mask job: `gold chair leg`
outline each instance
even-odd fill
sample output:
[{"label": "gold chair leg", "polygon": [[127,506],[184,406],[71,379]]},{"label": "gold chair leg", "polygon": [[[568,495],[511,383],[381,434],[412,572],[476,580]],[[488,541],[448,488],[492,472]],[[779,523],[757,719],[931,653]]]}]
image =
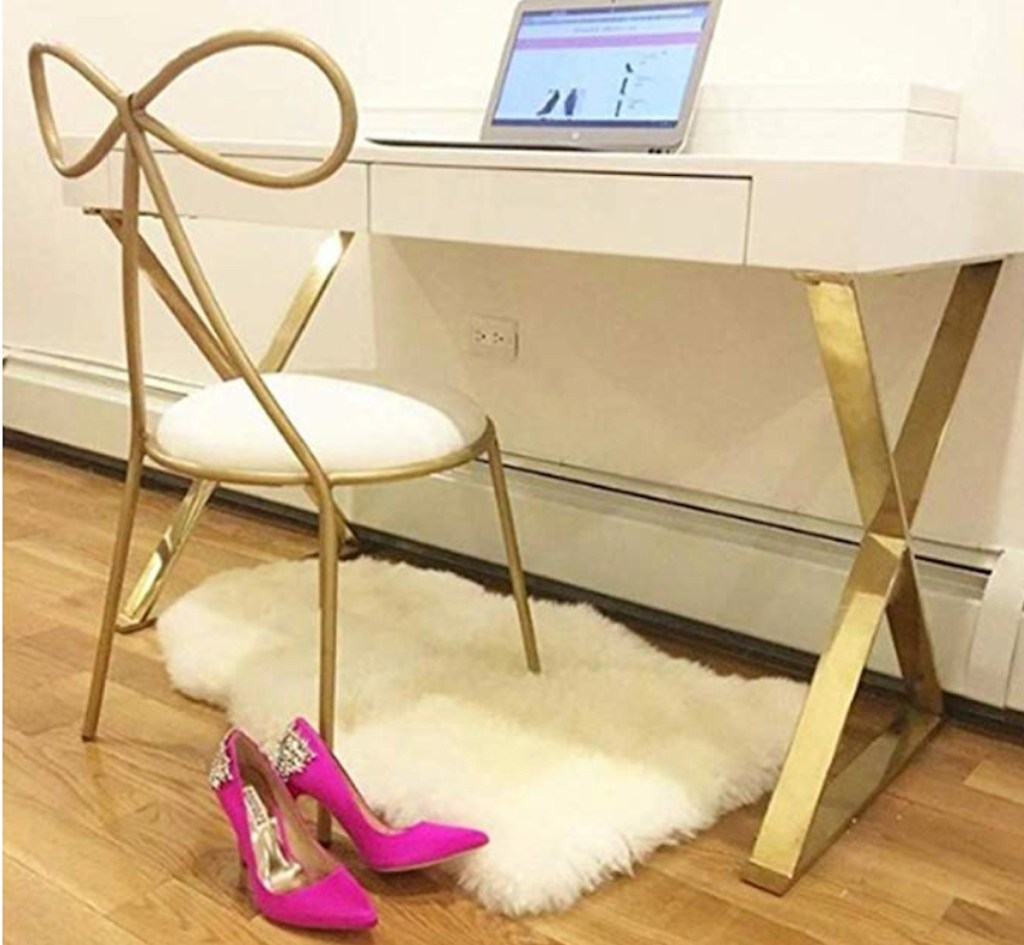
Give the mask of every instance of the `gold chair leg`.
[{"label": "gold chair leg", "polygon": [[126,567],[140,491],[143,460],[141,443],[134,442],[131,448],[126,475],[100,630],[96,651],[86,711],[82,729],[82,738],[87,741],[95,738],[100,714],[118,616],[118,607],[123,588]]},{"label": "gold chair leg", "polygon": [[[808,294],[823,362],[865,531],[859,551],[844,588],[831,639],[819,661],[784,764],[743,878],[771,892],[783,893],[908,762],[941,722],[942,698],[925,621],[909,530],[1002,264],[997,262],[964,266],[960,272],[933,343],[895,451],[889,447],[856,294],[849,280],[807,276]],[[908,698],[890,727],[859,753],[846,767],[829,778],[851,706],[883,614],[887,614]]]},{"label": "gold chair leg", "polygon": [[146,626],[162,590],[182,551],[219,483],[209,480],[195,480],[182,501],[171,523],[166,529],[125,600],[118,624],[119,632],[131,632]]},{"label": "gold chair leg", "polygon": [[[126,596],[117,625],[118,632],[129,633],[142,629],[152,623],[152,614],[160,595],[186,544],[219,483],[213,480],[197,480],[193,482],[178,508],[174,518],[163,534],[132,588]],[[340,541],[344,543],[351,530],[342,510],[335,503],[332,507],[340,532]]]},{"label": "gold chair leg", "polygon": [[529,670],[534,673],[539,673],[541,669],[539,654],[526,585],[502,461],[499,443],[495,434],[487,450],[488,462],[502,533],[508,567],[517,610],[526,662]]},{"label": "gold chair leg", "polygon": [[[337,659],[338,614],[337,614],[339,530],[334,503],[329,501],[321,504],[319,520],[319,582],[321,626],[320,631],[320,661],[318,730],[326,746],[333,751],[334,745]],[[318,808],[317,835],[321,843],[331,843],[332,829],[331,813],[322,805]]]}]

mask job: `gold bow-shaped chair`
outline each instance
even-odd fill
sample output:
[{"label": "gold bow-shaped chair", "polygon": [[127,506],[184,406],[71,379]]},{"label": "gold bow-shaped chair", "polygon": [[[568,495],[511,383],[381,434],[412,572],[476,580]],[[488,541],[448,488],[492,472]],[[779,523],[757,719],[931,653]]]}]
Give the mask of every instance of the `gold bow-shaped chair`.
[{"label": "gold bow-shaped chair", "polygon": [[[539,660],[496,433],[492,421],[469,400],[453,393],[416,395],[409,390],[327,376],[280,374],[335,272],[352,233],[334,233],[324,243],[262,358],[253,360],[230,325],[198,261],[149,140],[151,135],[173,151],[233,180],[268,188],[301,188],[321,182],[341,168],[353,146],[357,122],[356,103],[345,73],[321,48],[301,37],[280,31],[224,32],[182,52],[135,93],[125,93],[71,48],[37,43],[29,52],[30,79],[42,137],[52,165],[65,177],[80,177],[97,167],[125,137],[121,208],[96,211],[121,242],[123,311],[130,393],[130,442],[126,481],[83,731],[86,740],[95,737],[115,631],[136,629],[148,623],[163,584],[218,483],[306,486],[319,511],[320,655],[319,729],[328,745],[332,745],[337,651],[337,560],[347,523],[333,496],[333,487],[423,477],[487,455],[528,667],[539,672]],[[313,63],[330,84],[339,104],[339,130],[331,150],[318,164],[284,175],[238,164],[165,125],[146,111],[161,92],[190,67],[222,52],[244,47],[274,47],[294,52]],[[153,434],[147,428],[139,305],[139,272],[143,274],[222,380],[168,408]],[[178,513],[122,605],[123,585],[144,460],[147,456],[162,466],[194,479]],[[78,73],[116,109],[116,115],[86,152],[72,162],[66,159],[52,109],[45,68],[46,57],[59,59]],[[199,305],[198,312],[139,233],[140,186],[143,179],[179,263]],[[354,405],[394,418],[393,426],[346,422],[345,407]],[[196,430],[226,411],[231,421],[197,437]],[[338,410],[323,411],[322,398],[339,398]]]}]

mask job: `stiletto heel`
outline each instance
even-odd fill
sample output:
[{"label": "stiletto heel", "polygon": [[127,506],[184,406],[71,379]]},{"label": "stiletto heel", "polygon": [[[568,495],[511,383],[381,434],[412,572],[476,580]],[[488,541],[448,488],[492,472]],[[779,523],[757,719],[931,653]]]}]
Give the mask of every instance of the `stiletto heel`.
[{"label": "stiletto heel", "polygon": [[256,908],[268,919],[285,925],[334,930],[366,929],[376,924],[377,915],[367,895],[348,871],[319,846],[302,819],[294,799],[258,746],[239,731],[232,731],[225,737],[210,769],[209,781],[236,835],[240,864]]},{"label": "stiletto heel", "polygon": [[308,794],[329,810],[352,840],[358,852],[368,865],[380,872],[398,872],[423,868],[461,856],[486,844],[489,838],[481,830],[422,821],[404,829],[390,827],[375,815],[337,759],[327,748],[314,728],[305,719],[299,718],[293,721],[273,752],[272,760],[276,771],[294,797]]}]

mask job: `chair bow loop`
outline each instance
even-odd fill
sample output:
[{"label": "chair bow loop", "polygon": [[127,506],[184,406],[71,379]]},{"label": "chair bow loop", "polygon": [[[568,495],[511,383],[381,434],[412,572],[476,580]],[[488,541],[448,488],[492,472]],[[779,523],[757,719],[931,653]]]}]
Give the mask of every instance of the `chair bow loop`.
[{"label": "chair bow loop", "polygon": [[[275,188],[296,188],[310,185],[326,179],[344,163],[354,143],[357,126],[357,113],[353,91],[343,70],[322,48],[298,35],[276,31],[239,30],[220,34],[184,51],[169,62],[134,94],[126,95],[105,76],[74,51],[62,46],[35,44],[30,51],[30,75],[41,131],[48,155],[58,172],[67,177],[77,177],[94,168],[110,151],[125,131],[125,122],[132,122],[178,153],[224,176],[254,185]],[[147,106],[191,66],[226,51],[251,46],[280,48],[296,53],[311,62],[327,80],[339,102],[339,130],[329,153],[315,166],[290,174],[271,173],[232,161],[217,151],[204,147],[190,137],[171,128],[147,112]],[[64,61],[118,108],[118,114],[84,155],[72,164],[66,161],[52,112],[43,59],[49,55]]]},{"label": "chair bow loop", "polygon": [[[48,157],[58,173],[66,177],[79,177],[96,167],[111,150],[124,132],[120,111],[124,95],[112,81],[74,50],[61,45],[37,43],[30,48],[29,57],[30,81],[39,125]],[[75,161],[67,162],[53,113],[46,73],[45,60],[49,56],[62,61],[84,79],[119,111],[84,154]]]}]

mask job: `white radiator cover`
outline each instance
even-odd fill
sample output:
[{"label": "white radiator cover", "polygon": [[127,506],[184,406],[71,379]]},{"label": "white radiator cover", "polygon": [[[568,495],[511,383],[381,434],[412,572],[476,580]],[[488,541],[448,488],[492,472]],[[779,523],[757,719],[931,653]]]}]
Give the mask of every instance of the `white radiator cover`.
[{"label": "white radiator cover", "polygon": [[[757,506],[723,508],[717,497],[677,496],[648,483],[619,481],[610,489],[607,477],[508,456],[510,482],[526,568],[536,574],[808,652],[819,652],[826,640],[833,611],[854,552],[850,528],[788,513],[783,519]],[[4,378],[4,426],[108,455],[124,456],[127,425],[127,389],[123,371],[94,363],[15,349],[6,351]],[[479,464],[411,483],[347,490],[339,496],[357,523],[495,562],[504,560],[486,471]],[[980,689],[971,682],[970,669],[985,641],[975,635],[986,601],[988,573],[999,557],[999,549],[966,554],[963,549],[929,543],[921,575],[943,688],[997,706],[1024,709],[1024,644],[1018,638],[1012,660]],[[150,402],[157,411],[190,388],[186,385],[153,379],[150,384]],[[884,627],[869,664],[874,670],[896,674],[895,656]],[[293,506],[309,508],[309,500],[298,490],[250,490]],[[1001,638],[1001,651],[1014,650]]]}]

